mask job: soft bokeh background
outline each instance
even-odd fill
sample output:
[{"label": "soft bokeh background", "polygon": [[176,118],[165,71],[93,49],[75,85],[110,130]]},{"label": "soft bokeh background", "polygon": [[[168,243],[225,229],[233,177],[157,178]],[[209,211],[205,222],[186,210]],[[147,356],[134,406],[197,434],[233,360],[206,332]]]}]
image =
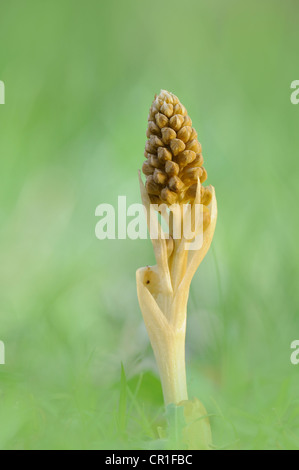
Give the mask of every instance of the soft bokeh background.
[{"label": "soft bokeh background", "polygon": [[[6,104],[0,107],[0,335],[6,346],[6,365],[0,367],[0,448],[27,449],[58,448],[146,448],[154,445],[163,408],[160,384],[136,298],[135,269],[154,262],[150,241],[100,241],[95,238],[95,207],[102,202],[116,204],[118,195],[126,195],[129,203],[140,202],[137,173],[142,161],[148,110],[155,93],[163,87],[177,94],[188,110],[203,146],[209,182],[216,187],[219,207],[219,217],[213,246],[193,281],[188,314],[187,361],[190,395],[200,397],[211,414],[215,448],[250,449],[299,449],[299,366],[290,365],[291,341],[299,339],[298,292],[299,107],[290,103],[290,83],[299,78],[298,57],[298,1],[201,1],[87,0],[83,3],[67,0],[46,2],[17,0],[1,3],[0,30],[0,78],[6,84]],[[125,372],[121,378],[121,362]]]}]

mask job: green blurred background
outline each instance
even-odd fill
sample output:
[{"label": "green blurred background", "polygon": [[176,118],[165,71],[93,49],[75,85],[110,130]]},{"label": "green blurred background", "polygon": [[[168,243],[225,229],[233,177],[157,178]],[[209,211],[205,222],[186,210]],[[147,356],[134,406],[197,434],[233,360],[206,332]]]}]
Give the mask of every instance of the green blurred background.
[{"label": "green blurred background", "polygon": [[[102,202],[116,204],[118,195],[126,195],[129,203],[140,202],[137,173],[142,163],[148,110],[155,93],[164,88],[176,94],[187,107],[202,144],[210,184],[215,185],[220,213],[213,246],[193,281],[188,312],[187,347],[187,370],[190,394],[201,399],[210,413],[215,447],[235,449],[299,449],[299,366],[290,364],[291,342],[299,338],[298,293],[299,106],[290,104],[290,83],[299,78],[298,55],[298,2],[211,0],[123,1],[17,0],[1,3],[0,30],[0,79],[6,84],[6,104],[0,107],[0,338],[6,345],[6,365],[0,367],[0,449],[154,448],[163,409],[161,388],[136,297],[135,272],[138,267],[155,262],[150,240],[98,241],[95,236],[95,207]],[[121,377],[121,362],[125,372]]]}]

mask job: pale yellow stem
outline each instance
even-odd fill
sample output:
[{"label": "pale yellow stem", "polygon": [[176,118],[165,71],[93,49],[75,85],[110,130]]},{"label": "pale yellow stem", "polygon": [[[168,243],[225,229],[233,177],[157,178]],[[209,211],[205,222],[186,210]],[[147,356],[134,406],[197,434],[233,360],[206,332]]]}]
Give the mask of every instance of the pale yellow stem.
[{"label": "pale yellow stem", "polygon": [[[203,236],[203,245],[198,251],[187,252],[188,241],[183,238],[175,241],[173,251],[170,258],[168,257],[166,241],[162,236],[162,230],[159,224],[159,236],[157,240],[152,240],[157,262],[157,266],[141,268],[137,271],[137,290],[139,303],[156,359],[162,384],[164,398],[166,406],[171,403],[176,404],[188,399],[186,379],[185,356],[185,345],[187,306],[190,286],[192,278],[198,266],[207,252],[211,243],[215,227],[217,215],[217,209],[215,193],[211,187],[213,198],[210,206],[211,216],[211,222]],[[142,201],[148,213],[150,209],[150,201],[139,174]],[[198,189],[195,202],[200,204],[200,183]],[[181,210],[173,215],[174,220],[182,214]],[[194,227],[197,231],[202,227]]]}]

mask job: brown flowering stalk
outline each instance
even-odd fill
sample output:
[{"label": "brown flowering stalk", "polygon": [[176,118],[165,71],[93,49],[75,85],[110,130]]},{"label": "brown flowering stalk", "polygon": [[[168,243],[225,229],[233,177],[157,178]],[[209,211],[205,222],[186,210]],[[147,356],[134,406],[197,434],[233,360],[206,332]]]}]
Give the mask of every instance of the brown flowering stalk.
[{"label": "brown flowering stalk", "polygon": [[[158,237],[152,239],[157,265],[140,268],[137,272],[137,287],[139,303],[154,352],[159,370],[166,405],[184,403],[188,400],[185,365],[185,344],[187,305],[191,281],[196,271],[209,249],[214,233],[217,216],[217,208],[215,192],[213,186],[203,187],[202,183],[207,179],[207,173],[203,166],[202,150],[195,130],[185,108],[174,94],[162,90],[152,103],[148,119],[147,140],[145,148],[145,159],[142,169],[147,181],[144,186],[139,172],[141,197],[147,211],[149,226],[153,219],[150,215],[150,206],[154,204],[157,210],[169,223],[169,239],[165,238],[158,220]],[[182,229],[183,214],[188,205],[193,215],[193,238],[186,239],[184,234],[179,238],[174,237],[175,226]],[[203,232],[202,245],[195,249],[189,250],[191,243],[199,232]],[[194,220],[194,211],[198,204],[202,210],[202,217],[199,222]],[[171,210],[171,215],[168,220],[162,204]]]}]

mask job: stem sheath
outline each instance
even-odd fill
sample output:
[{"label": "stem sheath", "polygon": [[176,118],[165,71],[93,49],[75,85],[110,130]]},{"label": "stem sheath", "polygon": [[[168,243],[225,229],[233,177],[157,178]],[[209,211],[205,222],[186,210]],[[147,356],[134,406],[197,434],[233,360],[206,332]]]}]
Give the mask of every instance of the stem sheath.
[{"label": "stem sheath", "polygon": [[186,377],[185,358],[185,328],[182,330],[173,332],[170,334],[165,335],[164,341],[155,343],[153,347],[161,379],[164,398],[166,405],[171,404],[177,404],[184,400],[188,400]]}]

